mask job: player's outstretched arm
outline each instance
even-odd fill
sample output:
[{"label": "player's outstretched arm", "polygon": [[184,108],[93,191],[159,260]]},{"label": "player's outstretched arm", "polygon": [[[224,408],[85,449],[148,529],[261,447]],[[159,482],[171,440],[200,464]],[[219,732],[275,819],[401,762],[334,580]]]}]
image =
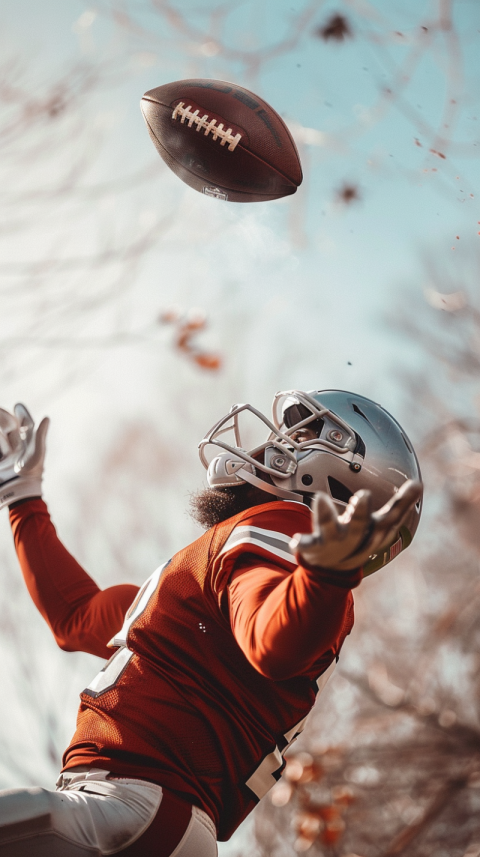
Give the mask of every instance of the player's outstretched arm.
[{"label": "player's outstretched arm", "polygon": [[332,500],[325,494],[320,492],[315,495],[312,510],[312,534],[296,534],[290,544],[290,548],[296,555],[299,562],[314,567],[331,570],[335,572],[347,572],[360,567],[374,554],[379,553],[394,541],[403,523],[411,512],[413,506],[422,498],[422,484],[412,480],[407,480],[385,505],[376,512],[372,512],[370,491],[362,490],[352,496],[343,514],[339,515]]},{"label": "player's outstretched arm", "polygon": [[247,554],[243,561],[237,562],[229,586],[230,621],[237,641],[250,663],[262,674],[274,680],[283,680],[296,675],[307,674],[320,661],[333,658],[351,627],[350,613],[352,604],[350,589],[358,586],[362,578],[362,566],[371,555],[389,545],[397,538],[399,528],[421,495],[421,485],[410,482],[404,485],[381,510],[371,512],[369,492],[361,491],[352,498],[343,515],[339,515],[328,497],[317,493],[312,511],[312,534],[297,534],[290,543],[300,565],[292,572]]},{"label": "player's outstretched arm", "polygon": [[11,523],[17,554],[25,581],[33,601],[51,629],[59,646],[68,651],[84,651],[103,657],[109,657],[111,652],[106,645],[123,624],[124,615],[138,591],[138,587],[125,584],[102,591],[59,540],[45,504],[41,498],[48,418],[43,419],[36,431],[34,421],[25,406],[16,404],[13,415],[0,408],[0,507],[9,505]]}]

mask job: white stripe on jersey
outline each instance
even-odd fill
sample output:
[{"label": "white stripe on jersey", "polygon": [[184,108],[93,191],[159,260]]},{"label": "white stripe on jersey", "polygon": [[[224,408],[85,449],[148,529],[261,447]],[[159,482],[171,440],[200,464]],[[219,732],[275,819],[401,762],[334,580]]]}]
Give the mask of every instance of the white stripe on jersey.
[{"label": "white stripe on jersey", "polygon": [[316,681],[317,689],[317,697],[321,693],[327,682],[334,670],[336,666],[336,660],[334,660],[324,672],[320,676]]},{"label": "white stripe on jersey", "polygon": [[254,545],[294,565],[298,565],[289,548],[290,537],[282,533],[253,526],[241,526],[235,528],[225,543],[218,556],[220,556],[241,545]]}]

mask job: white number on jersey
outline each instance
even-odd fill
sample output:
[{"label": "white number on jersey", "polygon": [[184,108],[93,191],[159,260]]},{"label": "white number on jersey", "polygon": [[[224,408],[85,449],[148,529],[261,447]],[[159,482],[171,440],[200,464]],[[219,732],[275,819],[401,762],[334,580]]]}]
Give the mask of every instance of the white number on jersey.
[{"label": "white number on jersey", "polygon": [[127,647],[127,638],[130,627],[135,622],[145,609],[157,587],[161,574],[168,564],[170,560],[157,569],[147,580],[141,588],[126,615],[121,631],[110,641],[109,646],[120,647],[83,692],[90,696],[95,698],[111,689],[123,674],[133,654]]},{"label": "white number on jersey", "polygon": [[[280,777],[285,765],[284,755],[304,729],[309,714],[287,732],[283,736],[285,742],[281,750],[277,744],[274,750],[264,758],[253,774],[246,782],[247,787],[260,799],[273,787]],[[317,680],[317,697],[323,689],[334,669],[336,665],[335,659],[323,674]]]}]

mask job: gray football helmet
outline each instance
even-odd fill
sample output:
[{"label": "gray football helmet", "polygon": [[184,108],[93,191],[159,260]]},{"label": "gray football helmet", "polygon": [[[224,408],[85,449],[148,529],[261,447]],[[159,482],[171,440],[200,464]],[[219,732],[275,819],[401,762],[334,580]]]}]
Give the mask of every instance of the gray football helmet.
[{"label": "gray football helmet", "polygon": [[[353,393],[337,390],[303,392],[292,390],[278,393],[274,397],[272,422],[250,404],[235,404],[228,414],[216,423],[199,444],[200,457],[207,470],[207,481],[211,488],[229,487],[247,482],[281,499],[309,503],[315,491],[323,491],[330,496],[340,512],[344,510],[351,496],[360,489],[368,489],[371,493],[373,511],[380,509],[407,479],[421,480],[420,468],[412,445],[399,423],[383,408],[371,400]],[[380,556],[371,557],[363,574],[371,573],[387,563],[411,542],[418,526],[421,510],[421,501],[412,511],[393,544]],[[240,422],[246,411],[260,421],[270,430],[267,439],[248,450],[243,446]],[[207,449],[210,445],[222,451],[208,462]]]}]

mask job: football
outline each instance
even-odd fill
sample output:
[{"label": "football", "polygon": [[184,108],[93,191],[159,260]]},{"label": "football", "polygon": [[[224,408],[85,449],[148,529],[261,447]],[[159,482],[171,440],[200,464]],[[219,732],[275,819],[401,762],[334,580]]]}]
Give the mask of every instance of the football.
[{"label": "football", "polygon": [[302,170],[296,145],[283,120],[271,106],[255,94],[233,83],[204,79],[189,79],[166,84],[146,92],[141,101],[141,109],[154,145],[165,162],[181,180],[193,188],[212,198],[234,202],[251,202],[271,200],[295,193],[302,180]]}]

